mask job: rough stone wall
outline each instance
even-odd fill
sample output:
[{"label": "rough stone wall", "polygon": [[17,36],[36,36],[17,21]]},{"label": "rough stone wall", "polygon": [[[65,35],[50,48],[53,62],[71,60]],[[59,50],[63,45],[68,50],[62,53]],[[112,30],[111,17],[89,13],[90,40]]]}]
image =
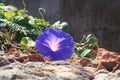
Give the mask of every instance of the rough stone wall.
[{"label": "rough stone wall", "polygon": [[102,47],[115,51],[120,52],[120,14],[120,5],[119,7],[120,2],[119,0],[113,1],[115,0],[69,0],[71,1],[65,0],[62,7],[64,8],[63,12],[64,18],[65,21],[69,22],[70,26],[70,32],[74,37],[75,40],[79,41],[81,39],[82,35],[86,34],[91,33],[95,34],[98,38],[99,40],[100,47]]},{"label": "rough stone wall", "polygon": [[[70,26],[69,31],[69,33],[73,36],[75,41],[77,41],[81,40],[82,36],[82,35],[92,33],[96,35],[99,41],[99,43],[100,47],[104,47],[105,48],[113,51],[120,52],[120,8],[119,3],[120,5],[120,0],[115,0],[117,1],[111,0],[33,0],[25,0],[26,6],[27,4],[26,8],[29,12],[29,14],[34,16],[35,17],[41,17],[38,11],[38,8],[45,8],[46,11],[45,14],[44,13],[46,19],[52,23],[59,20],[68,22]],[[14,5],[20,8],[23,8],[22,0],[0,0],[0,2],[4,2],[5,4],[9,4]]]}]

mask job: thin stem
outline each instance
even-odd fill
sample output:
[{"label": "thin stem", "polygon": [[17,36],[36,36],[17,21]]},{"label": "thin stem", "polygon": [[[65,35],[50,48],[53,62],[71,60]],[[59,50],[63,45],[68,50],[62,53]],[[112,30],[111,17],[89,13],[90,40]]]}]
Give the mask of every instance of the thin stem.
[{"label": "thin stem", "polygon": [[43,19],[44,19],[44,15],[42,14],[46,11],[45,10],[44,8],[40,8],[38,9],[40,14],[42,18]]},{"label": "thin stem", "polygon": [[26,7],[25,0],[22,0],[22,3],[24,7],[24,10],[26,10]]}]

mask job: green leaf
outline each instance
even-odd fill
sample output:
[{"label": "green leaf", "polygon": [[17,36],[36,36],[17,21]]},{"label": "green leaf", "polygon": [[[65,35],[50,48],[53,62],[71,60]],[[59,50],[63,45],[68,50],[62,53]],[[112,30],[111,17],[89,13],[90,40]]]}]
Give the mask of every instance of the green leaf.
[{"label": "green leaf", "polygon": [[64,22],[60,24],[59,29],[60,29],[66,32],[68,29],[68,23],[66,22]]},{"label": "green leaf", "polygon": [[7,12],[15,12],[19,10],[15,7],[13,6],[0,6],[0,8]]},{"label": "green leaf", "polygon": [[55,22],[52,26],[54,28],[62,30],[66,32],[68,29],[68,24],[69,23],[65,22],[60,23],[60,21]]},{"label": "green leaf", "polygon": [[22,12],[18,11],[17,14],[18,16],[22,16],[24,14]]},{"label": "green leaf", "polygon": [[35,46],[35,42],[29,37],[23,37],[21,41],[21,45],[25,47],[34,47]]},{"label": "green leaf", "polygon": [[60,21],[56,21],[58,22],[55,22],[52,26],[55,28],[59,28],[60,24]]},{"label": "green leaf", "polygon": [[73,59],[78,57],[79,56],[75,53],[73,53],[71,57]]},{"label": "green leaf", "polygon": [[92,50],[90,49],[84,49],[84,50],[81,54],[81,55],[79,56],[84,57],[88,54],[90,54],[88,53]]},{"label": "green leaf", "polygon": [[86,37],[86,39],[88,44],[93,44],[93,45],[98,43],[98,41],[96,37],[94,36],[96,35],[90,34]]},{"label": "green leaf", "polygon": [[6,6],[2,3],[0,3],[0,6]]},{"label": "green leaf", "polygon": [[24,17],[22,16],[15,16],[14,18],[14,22],[18,22],[24,19]]},{"label": "green leaf", "polygon": [[9,20],[13,19],[16,14],[17,13],[11,12],[5,12],[5,17]]}]

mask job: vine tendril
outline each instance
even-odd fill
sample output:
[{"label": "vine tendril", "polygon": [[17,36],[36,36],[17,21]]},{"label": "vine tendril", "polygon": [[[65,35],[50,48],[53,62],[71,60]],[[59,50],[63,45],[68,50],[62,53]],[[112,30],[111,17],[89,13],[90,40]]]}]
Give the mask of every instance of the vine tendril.
[{"label": "vine tendril", "polygon": [[44,19],[44,15],[42,14],[46,11],[45,10],[44,8],[40,8],[38,9],[40,14],[42,18],[43,19]]},{"label": "vine tendril", "polygon": [[24,7],[24,10],[26,10],[26,7],[25,0],[22,0],[22,3]]}]

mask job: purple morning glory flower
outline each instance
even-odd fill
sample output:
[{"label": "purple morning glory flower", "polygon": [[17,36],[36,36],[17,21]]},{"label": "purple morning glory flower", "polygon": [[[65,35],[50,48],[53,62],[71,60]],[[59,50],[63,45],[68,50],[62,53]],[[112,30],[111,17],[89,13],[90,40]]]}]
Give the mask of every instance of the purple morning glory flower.
[{"label": "purple morning glory flower", "polygon": [[68,33],[61,31],[63,30],[59,30],[52,28],[48,28],[50,29],[46,29],[44,32],[43,31],[41,35],[39,35],[35,42],[36,42],[36,47],[41,54],[54,60],[65,60],[71,57],[71,56],[74,51],[74,46],[73,39]]}]

